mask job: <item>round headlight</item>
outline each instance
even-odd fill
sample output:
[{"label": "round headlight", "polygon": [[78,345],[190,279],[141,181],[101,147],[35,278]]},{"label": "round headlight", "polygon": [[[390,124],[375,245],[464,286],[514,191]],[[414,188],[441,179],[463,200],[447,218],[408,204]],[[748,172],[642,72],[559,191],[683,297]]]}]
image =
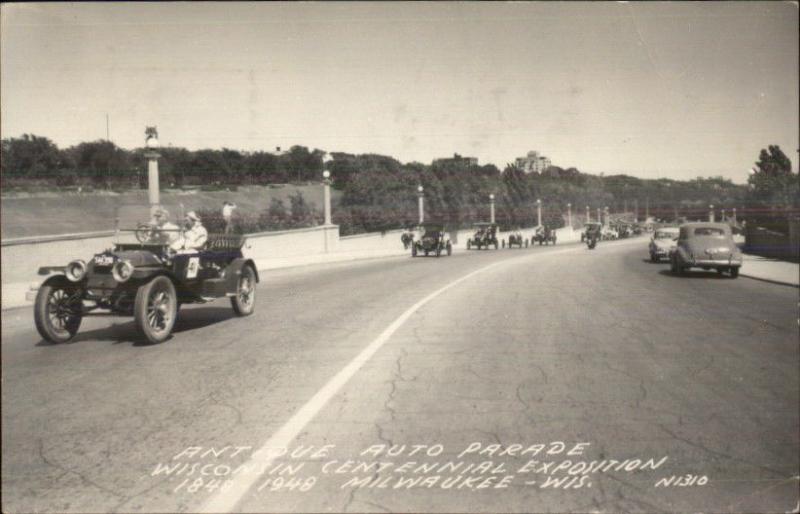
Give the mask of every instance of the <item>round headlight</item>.
[{"label": "round headlight", "polygon": [[83,279],[86,273],[87,269],[86,263],[81,260],[76,260],[71,262],[66,266],[65,271],[65,275],[70,281],[77,282]]},{"label": "round headlight", "polygon": [[134,267],[129,261],[125,260],[120,260],[113,266],[112,271],[112,275],[114,279],[118,282],[124,282],[128,280],[132,275]]}]

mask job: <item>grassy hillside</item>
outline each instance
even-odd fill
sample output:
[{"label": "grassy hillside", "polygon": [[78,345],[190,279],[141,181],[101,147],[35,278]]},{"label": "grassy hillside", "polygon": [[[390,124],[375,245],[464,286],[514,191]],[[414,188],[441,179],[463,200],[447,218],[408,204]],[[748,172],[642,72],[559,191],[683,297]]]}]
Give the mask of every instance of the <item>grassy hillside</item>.
[{"label": "grassy hillside", "polygon": [[[121,226],[132,226],[138,221],[147,221],[147,191],[137,190],[121,193],[99,192],[86,193],[68,192],[61,193],[51,192],[38,194],[4,195],[0,204],[2,239],[106,230],[114,229],[115,218],[119,217]],[[255,216],[268,207],[272,197],[282,199],[288,210],[290,204],[288,197],[296,192],[301,192],[309,203],[313,203],[318,210],[322,210],[322,185],[308,185],[302,186],[286,185],[282,186],[255,186],[241,187],[236,191],[165,190],[161,192],[161,202],[170,212],[173,219],[177,219],[183,203],[183,211],[221,208],[223,201],[228,200],[237,204],[240,215]],[[340,195],[335,189],[332,193],[332,204],[336,204]]]}]

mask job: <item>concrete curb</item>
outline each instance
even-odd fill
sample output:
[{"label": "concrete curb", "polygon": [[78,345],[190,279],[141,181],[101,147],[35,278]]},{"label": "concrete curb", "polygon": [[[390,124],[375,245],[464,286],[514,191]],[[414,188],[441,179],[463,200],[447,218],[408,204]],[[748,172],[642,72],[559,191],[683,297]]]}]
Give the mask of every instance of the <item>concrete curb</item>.
[{"label": "concrete curb", "polygon": [[796,288],[800,288],[800,284],[798,284],[782,281],[760,277],[743,273],[742,274],[741,270],[739,276],[751,279],[768,283]]}]

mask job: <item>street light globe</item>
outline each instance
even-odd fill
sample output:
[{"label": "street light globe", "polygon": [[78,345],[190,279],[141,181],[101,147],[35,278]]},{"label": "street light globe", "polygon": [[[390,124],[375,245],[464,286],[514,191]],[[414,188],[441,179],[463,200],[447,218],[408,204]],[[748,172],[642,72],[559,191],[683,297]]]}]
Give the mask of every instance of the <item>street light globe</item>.
[{"label": "street light globe", "polygon": [[421,185],[419,185],[417,189],[419,193],[422,193],[424,190],[423,186]]},{"label": "street light globe", "polygon": [[146,141],[146,147],[150,149],[158,148],[159,144],[157,138],[153,137],[149,137]]},{"label": "street light globe", "polygon": [[323,173],[323,178],[325,179],[329,179],[330,177],[330,171],[326,170],[324,170]]},{"label": "street light globe", "polygon": [[541,204],[541,200],[539,199],[537,199],[537,204]]},{"label": "street light globe", "polygon": [[495,196],[494,194],[490,194],[489,196],[490,200],[494,200]]}]

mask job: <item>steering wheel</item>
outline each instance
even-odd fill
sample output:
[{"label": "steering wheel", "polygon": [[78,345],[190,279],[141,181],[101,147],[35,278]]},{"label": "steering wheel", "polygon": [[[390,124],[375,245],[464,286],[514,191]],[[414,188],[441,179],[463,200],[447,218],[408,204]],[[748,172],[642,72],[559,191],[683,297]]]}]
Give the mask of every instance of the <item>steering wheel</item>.
[{"label": "steering wheel", "polygon": [[140,223],[135,230],[135,236],[139,242],[144,244],[153,243],[160,239],[160,232],[157,226],[145,223]]}]

